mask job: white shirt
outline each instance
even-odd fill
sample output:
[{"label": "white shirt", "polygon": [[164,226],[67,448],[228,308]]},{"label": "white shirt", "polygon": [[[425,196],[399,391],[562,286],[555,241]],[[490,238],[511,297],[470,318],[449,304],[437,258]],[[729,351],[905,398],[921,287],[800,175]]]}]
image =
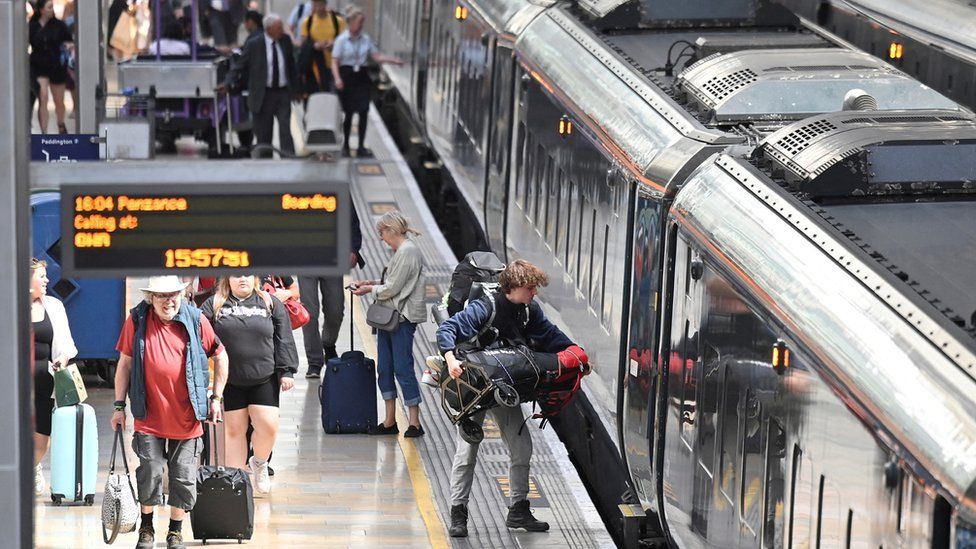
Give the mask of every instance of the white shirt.
[{"label": "white shirt", "polygon": [[296,37],[301,37],[304,31],[299,26],[301,22],[304,18],[312,13],[312,4],[311,0],[306,2],[300,2],[294,7],[289,16],[288,23],[290,27],[296,35]]},{"label": "white shirt", "polygon": [[287,73],[286,69],[284,53],[279,42],[277,49],[273,47],[274,41],[265,32],[264,36],[266,47],[267,71],[266,86],[271,88],[273,77],[273,64],[272,51],[276,52],[278,57],[279,75],[278,83],[280,87],[284,87],[288,85]]},{"label": "white shirt", "polygon": [[368,56],[377,52],[377,49],[371,39],[367,34],[360,32],[356,38],[352,38],[348,30],[346,30],[337,37],[333,45],[332,54],[333,58],[338,60],[339,66],[352,66],[354,71],[358,72],[362,66],[366,64]]}]

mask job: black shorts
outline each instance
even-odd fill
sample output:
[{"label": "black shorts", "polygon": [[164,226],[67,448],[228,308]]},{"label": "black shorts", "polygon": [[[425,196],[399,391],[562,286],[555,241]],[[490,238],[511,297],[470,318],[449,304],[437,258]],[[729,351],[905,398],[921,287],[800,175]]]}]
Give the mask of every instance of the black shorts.
[{"label": "black shorts", "polygon": [[54,406],[54,399],[51,397],[54,390],[54,380],[48,370],[48,366],[47,361],[35,361],[34,380],[34,387],[35,429],[35,433],[47,436],[51,436],[52,426],[52,417]]},{"label": "black shorts", "polygon": [[243,387],[227,384],[224,391],[224,411],[231,411],[245,409],[250,405],[279,406],[280,384],[278,374],[274,374],[264,381],[252,386]]}]

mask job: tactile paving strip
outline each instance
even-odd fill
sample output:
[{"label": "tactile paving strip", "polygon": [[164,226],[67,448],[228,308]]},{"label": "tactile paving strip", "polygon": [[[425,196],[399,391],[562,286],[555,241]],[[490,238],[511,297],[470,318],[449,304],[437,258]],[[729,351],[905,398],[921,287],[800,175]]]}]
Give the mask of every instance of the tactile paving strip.
[{"label": "tactile paving strip", "polygon": [[[593,517],[582,517],[576,494],[567,484],[564,468],[568,462],[564,448],[554,448],[537,426],[537,421],[530,420],[526,426],[532,434],[534,449],[531,474],[547,505],[533,506],[536,516],[551,523],[552,529],[547,535],[508,530],[505,524],[507,502],[499,488],[498,479],[508,476],[508,455],[502,438],[488,437],[482,442],[469,505],[469,538],[451,540],[454,547],[486,548],[509,547],[595,547],[613,545],[605,529],[593,530]],[[438,230],[436,226],[425,226],[420,208],[427,209],[426,204],[415,204],[407,186],[415,183],[404,179],[396,165],[398,152],[389,150],[375,142],[370,144],[377,156],[375,161],[385,166],[385,179],[359,176],[360,170],[354,170],[353,200],[361,216],[364,236],[362,253],[367,265],[362,274],[364,278],[378,279],[391,254],[390,250],[377,238],[373,226],[378,215],[371,205],[381,200],[391,200],[426,236],[415,239],[426,260],[426,283],[428,287],[428,305],[437,301],[446,291],[456,259],[445,255],[435,244],[430,234]],[[444,522],[449,525],[450,487],[450,470],[455,448],[455,429],[440,408],[439,393],[421,384],[424,399],[421,408],[426,435],[416,440]],[[424,357],[437,351],[433,344],[436,327],[431,321],[418,326],[414,349],[418,379],[424,366]],[[554,451],[563,452],[559,459]]]}]

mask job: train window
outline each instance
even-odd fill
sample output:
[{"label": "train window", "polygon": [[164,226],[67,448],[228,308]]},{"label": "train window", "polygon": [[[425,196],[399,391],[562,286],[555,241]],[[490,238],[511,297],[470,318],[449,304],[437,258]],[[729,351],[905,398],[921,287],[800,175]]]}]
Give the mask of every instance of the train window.
[{"label": "train window", "polygon": [[717,415],[719,403],[719,396],[722,380],[722,363],[717,350],[706,343],[703,348],[703,352],[700,362],[702,374],[699,378],[698,387],[699,392],[698,405],[698,443],[696,449],[698,464],[710,480],[713,476],[716,444]]},{"label": "train window", "polygon": [[518,126],[517,141],[515,152],[516,157],[515,162],[515,175],[514,179],[515,185],[515,191],[513,195],[516,203],[521,207],[524,203],[522,199],[521,193],[524,186],[524,180],[526,173],[524,163],[525,156],[524,151],[526,144],[526,127],[524,122],[520,121]]},{"label": "train window", "polygon": [[740,418],[741,448],[741,477],[739,499],[740,517],[746,529],[754,536],[759,532],[761,523],[763,471],[764,467],[763,456],[765,431],[762,427],[763,419],[763,406],[756,392],[750,388],[743,395]]},{"label": "train window", "polygon": [[607,269],[609,253],[609,235],[610,229],[609,225],[605,225],[602,253],[602,269],[600,285],[601,290],[600,295],[600,308],[603,325],[609,328],[611,311],[606,301]]},{"label": "train window", "polygon": [[585,265],[583,256],[585,248],[583,244],[587,239],[585,231],[586,226],[585,222],[589,208],[589,201],[582,186],[578,187],[579,195],[583,198],[579,202],[580,206],[579,215],[579,229],[577,234],[578,238],[576,240],[577,244],[576,273],[577,286],[581,291],[585,282],[583,267]]},{"label": "train window", "polygon": [[536,203],[537,217],[537,227],[542,235],[544,242],[548,243],[549,237],[549,218],[550,212],[548,207],[549,197],[549,190],[552,185],[552,181],[554,178],[554,161],[551,155],[546,154],[545,159],[545,169],[544,174],[540,181]]},{"label": "train window", "polygon": [[739,439],[738,434],[739,421],[738,406],[738,386],[733,369],[726,366],[723,382],[722,408],[720,417],[719,434],[721,440],[720,444],[719,467],[719,489],[730,505],[733,506],[735,473],[736,473],[735,458],[737,451],[736,445]]},{"label": "train window", "polygon": [[590,246],[588,260],[588,268],[586,288],[585,294],[591,306],[593,302],[592,298],[594,285],[594,265],[596,240],[597,210],[593,206],[592,211],[590,226],[588,233],[588,241]]},{"label": "train window", "polygon": [[572,244],[579,241],[579,225],[578,220],[581,216],[578,213],[575,218],[573,205],[580,202],[577,193],[578,186],[575,180],[569,180],[569,187],[565,190],[566,198],[565,202],[567,237],[565,249],[566,259],[565,261],[566,271],[578,277],[578,266],[574,271],[573,267],[576,266],[578,255],[578,247]]},{"label": "train window", "polygon": [[782,547],[784,539],[784,512],[786,449],[786,433],[776,419],[770,418],[768,426],[766,448],[766,463],[765,494],[763,508],[764,523],[763,528],[763,539],[765,547]]},{"label": "train window", "polygon": [[564,193],[564,188],[566,184],[565,173],[562,168],[559,168],[554,183],[550,187],[550,203],[549,210],[552,212],[551,219],[552,226],[550,230],[550,234],[552,239],[552,247],[554,256],[557,262],[561,261],[560,248],[560,243],[565,240],[564,235],[565,231],[563,215],[562,201],[561,199]]}]

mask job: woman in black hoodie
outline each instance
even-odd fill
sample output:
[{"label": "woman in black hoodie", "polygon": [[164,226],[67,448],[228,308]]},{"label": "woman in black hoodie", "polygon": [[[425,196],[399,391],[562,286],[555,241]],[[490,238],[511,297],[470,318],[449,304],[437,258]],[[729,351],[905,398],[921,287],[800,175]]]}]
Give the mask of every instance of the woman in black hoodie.
[{"label": "woman in black hoodie", "polygon": [[220,279],[215,294],[205,302],[202,308],[226,348],[229,359],[228,382],[224,392],[224,414],[226,434],[226,460],[229,467],[243,467],[247,454],[246,434],[249,423],[255,427],[252,441],[255,455],[247,460],[254,477],[255,490],[259,493],[268,493],[271,487],[267,461],[273,449],[279,424],[279,391],[293,388],[293,377],[298,365],[298,357],[287,310],[278,299],[260,290],[260,278],[252,276],[234,276]]}]

